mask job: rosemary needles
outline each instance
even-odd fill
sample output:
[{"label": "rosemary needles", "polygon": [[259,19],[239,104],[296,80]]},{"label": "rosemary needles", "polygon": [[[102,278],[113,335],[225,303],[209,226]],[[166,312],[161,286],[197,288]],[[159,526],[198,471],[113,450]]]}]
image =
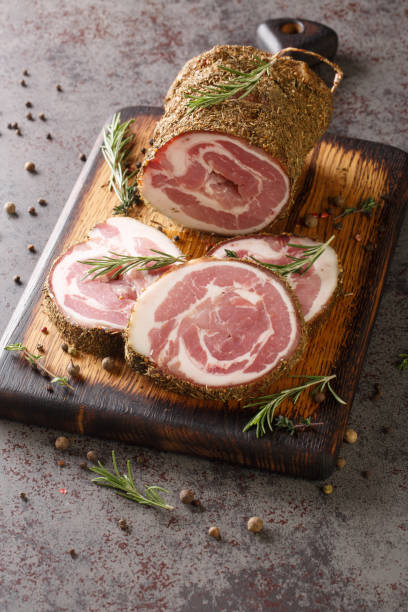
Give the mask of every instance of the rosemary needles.
[{"label": "rosemary needles", "polygon": [[143,505],[158,507],[168,510],[174,510],[173,506],[167,504],[161,496],[159,492],[169,493],[166,489],[158,486],[146,486],[143,494],[136,488],[129,459],[127,462],[127,472],[122,475],[119,472],[114,451],[112,451],[113,472],[111,472],[104,467],[100,461],[98,461],[98,467],[93,466],[88,468],[99,476],[92,479],[95,484],[106,487],[115,489],[116,494]]},{"label": "rosemary needles", "polygon": [[368,215],[370,215],[373,210],[378,206],[379,202],[373,197],[370,197],[360,203],[357,208],[351,207],[345,208],[342,213],[336,216],[334,220],[347,216],[351,214],[362,213]]},{"label": "rosemary needles", "polygon": [[[291,399],[295,405],[302,392],[310,387],[317,386],[320,392],[327,388],[336,401],[342,404],[347,404],[335,392],[330,383],[336,376],[332,375],[328,376],[303,376],[308,382],[298,386],[283,390],[271,395],[259,397],[245,405],[244,408],[253,407],[259,407],[259,410],[246,425],[243,430],[245,432],[256,426],[256,434],[257,438],[264,436],[268,428],[272,433],[276,428],[287,429],[293,434],[298,426],[295,426],[293,422],[290,423],[285,421],[285,417],[280,416],[275,419],[275,414],[276,410],[285,400]],[[304,427],[309,427],[314,425],[306,419],[299,424]]]},{"label": "rosemary needles", "polygon": [[[328,245],[332,242],[335,236],[334,235],[326,242],[310,246],[292,243],[288,243],[288,247],[299,249],[302,253],[299,257],[288,255],[289,263],[280,265],[269,263],[259,260],[252,256],[248,256],[251,260],[266,268],[279,274],[285,276],[292,273],[305,274],[310,268],[323,253]],[[238,258],[237,252],[225,249],[226,257]]]},{"label": "rosemary needles", "polygon": [[156,255],[148,256],[128,256],[110,251],[112,257],[104,256],[100,258],[84,260],[78,262],[92,267],[84,277],[91,276],[93,280],[101,276],[110,275],[111,280],[115,279],[136,267],[140,271],[150,271],[162,268],[178,262],[185,262],[185,256],[173,256],[167,253],[153,249],[149,249]]},{"label": "rosemary needles", "polygon": [[188,100],[187,105],[189,109],[189,114],[199,108],[207,108],[221,103],[231,98],[238,99],[242,99],[249,95],[257,85],[260,79],[265,73],[269,75],[269,70],[274,61],[268,61],[262,60],[258,57],[255,57],[255,66],[250,72],[243,72],[233,69],[221,64],[217,67],[223,71],[231,74],[235,77],[231,80],[212,85],[202,90],[194,89],[185,96]]},{"label": "rosemary needles", "polygon": [[47,378],[51,378],[50,382],[53,384],[57,384],[61,386],[67,387],[73,390],[73,387],[68,383],[68,379],[65,377],[61,377],[54,374],[43,365],[40,361],[43,356],[41,355],[36,355],[32,353],[21,343],[16,343],[14,344],[10,344],[4,347],[4,350],[15,352],[21,352],[23,356],[30,364],[33,369],[38,370]]},{"label": "rosemary needles", "polygon": [[128,158],[133,140],[133,134],[128,130],[134,121],[134,119],[121,123],[120,118],[120,113],[116,113],[113,117],[111,124],[104,131],[104,143],[101,148],[102,153],[111,171],[109,182],[109,189],[114,190],[120,202],[113,210],[113,215],[122,214],[128,214],[135,204],[140,198],[137,185],[129,182],[136,177],[137,171],[130,171],[127,166]]}]

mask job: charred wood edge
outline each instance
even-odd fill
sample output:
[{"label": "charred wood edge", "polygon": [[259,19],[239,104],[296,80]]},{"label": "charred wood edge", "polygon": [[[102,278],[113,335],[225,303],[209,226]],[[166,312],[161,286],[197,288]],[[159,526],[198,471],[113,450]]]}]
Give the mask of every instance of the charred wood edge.
[{"label": "charred wood edge", "polygon": [[[387,227],[379,246],[373,254],[371,281],[360,298],[360,310],[364,300],[369,299],[368,317],[356,322],[360,343],[348,341],[338,358],[336,391],[349,402],[347,407],[339,408],[335,402],[326,401],[323,417],[328,424],[322,428],[324,439],[310,436],[296,439],[279,432],[255,442],[253,431],[243,435],[241,429],[251,415],[244,410],[228,414],[207,406],[197,408],[188,406],[183,412],[182,400],[177,404],[157,398],[154,406],[144,395],[134,400],[123,392],[99,385],[83,386],[83,396],[60,389],[61,395],[47,396],[42,385],[35,384],[35,373],[29,368],[22,368],[19,360],[12,361],[5,351],[0,351],[0,415],[4,418],[91,435],[141,444],[178,452],[184,452],[309,478],[325,478],[333,471],[343,436],[374,319],[373,309],[378,306],[383,281],[395,246],[405,210],[404,205],[408,198],[408,155],[400,149],[378,143],[327,134],[322,140],[348,151],[357,149],[362,162],[367,159],[382,160],[393,183],[387,196],[393,203],[387,209],[387,220],[383,210],[380,221]],[[8,343],[22,340],[38,308],[42,286],[50,266],[72,225],[76,222],[81,210],[80,202],[91,185],[102,158],[98,155],[102,134],[98,139],[77,181],[18,305],[11,318],[0,343],[0,348]],[[162,112],[161,108],[141,107],[129,107],[121,111],[123,120],[140,114],[156,120]],[[109,393],[110,404],[106,410],[97,405],[97,399],[102,393],[105,397]],[[208,429],[214,428],[214,413],[217,417],[218,432],[203,433]],[[221,430],[225,439],[216,438]],[[354,364],[351,376],[349,369],[350,362]],[[166,419],[175,421],[171,427]]]}]

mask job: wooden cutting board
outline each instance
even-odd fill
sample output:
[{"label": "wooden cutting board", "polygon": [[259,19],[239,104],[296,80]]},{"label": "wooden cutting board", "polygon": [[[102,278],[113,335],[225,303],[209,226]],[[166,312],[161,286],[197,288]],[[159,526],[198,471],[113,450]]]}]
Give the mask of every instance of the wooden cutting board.
[{"label": "wooden cutting board", "polygon": [[[296,420],[309,416],[325,425],[292,437],[284,432],[270,433],[258,440],[254,430],[243,434],[242,429],[255,411],[232,403],[218,403],[181,396],[155,386],[149,379],[135,373],[118,360],[115,371],[110,374],[102,369],[100,360],[84,354],[74,360],[80,364],[83,380],[74,383],[74,392],[55,385],[53,394],[47,390],[47,381],[29,367],[21,356],[4,351],[0,352],[0,416],[29,423],[48,426],[72,432],[120,440],[168,450],[203,456],[309,478],[326,478],[333,470],[345,428],[393,247],[396,241],[408,195],[408,155],[400,150],[377,143],[327,135],[310,154],[300,184],[296,203],[289,217],[277,225],[276,230],[300,233],[323,241],[335,234],[334,246],[338,253],[344,269],[342,292],[328,318],[310,340],[303,359],[292,374],[320,375],[337,374],[333,386],[348,405],[342,406],[329,397],[321,404],[316,404],[308,393],[304,393],[296,405],[284,404],[281,411]],[[64,376],[70,357],[60,349],[61,339],[45,314],[42,302],[42,286],[53,259],[75,242],[82,240],[93,225],[109,216],[116,202],[115,197],[107,188],[108,169],[100,153],[101,134],[75,186],[0,344],[22,341],[33,352],[39,342],[45,347],[44,363],[54,372]],[[179,246],[189,258],[199,256],[220,239],[214,236],[182,228],[148,207],[139,206],[133,216],[163,230],[169,237],[180,236]],[[341,195],[351,208],[371,196],[382,202],[370,218],[362,214],[354,214],[342,219],[342,230],[335,229],[334,215],[319,219],[318,227],[312,230],[300,224],[305,212],[323,213],[328,208],[328,196]],[[135,107],[122,110],[122,120],[134,117],[135,144],[132,156],[134,162],[142,158],[141,148],[148,145],[161,108]],[[272,393],[299,383],[287,377],[279,380],[270,388]],[[42,326],[47,326],[49,334],[41,333]]]}]

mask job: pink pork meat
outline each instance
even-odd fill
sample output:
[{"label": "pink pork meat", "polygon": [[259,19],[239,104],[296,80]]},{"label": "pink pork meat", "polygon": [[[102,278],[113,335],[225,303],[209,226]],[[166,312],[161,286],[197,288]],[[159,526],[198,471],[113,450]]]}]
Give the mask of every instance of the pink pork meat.
[{"label": "pink pork meat", "polygon": [[108,275],[93,279],[84,275],[91,268],[78,260],[97,259],[108,255],[112,252],[128,255],[152,256],[152,248],[168,253],[176,257],[182,255],[174,243],[161,232],[129,217],[113,217],[97,225],[90,231],[88,239],[71,247],[54,262],[46,282],[46,307],[51,318],[65,337],[83,350],[88,350],[97,354],[105,351],[111,339],[117,346],[122,344],[120,334],[127,325],[133,304],[144,289],[164,271],[139,271],[135,268],[114,280]]},{"label": "pink pork meat", "polygon": [[[298,298],[306,322],[312,323],[325,311],[332,302],[335,295],[340,271],[336,252],[328,245],[324,251],[307,272],[303,274],[295,273],[289,274],[286,278]],[[271,264],[282,265],[290,263],[289,256],[299,257],[303,253],[294,247],[288,246],[288,244],[298,244],[304,246],[316,246],[320,243],[307,237],[302,237],[285,234],[279,235],[260,234],[258,235],[232,239],[219,243],[209,251],[209,255],[219,258],[226,257],[225,249],[235,252],[239,258],[254,257],[260,261]]]},{"label": "pink pork meat", "polygon": [[251,388],[263,389],[297,359],[303,347],[303,319],[293,294],[282,278],[256,265],[235,260],[221,260],[205,257],[175,267],[147,288],[135,304],[126,333],[125,355],[130,365],[139,371],[148,374],[167,387],[199,397],[242,399]]}]

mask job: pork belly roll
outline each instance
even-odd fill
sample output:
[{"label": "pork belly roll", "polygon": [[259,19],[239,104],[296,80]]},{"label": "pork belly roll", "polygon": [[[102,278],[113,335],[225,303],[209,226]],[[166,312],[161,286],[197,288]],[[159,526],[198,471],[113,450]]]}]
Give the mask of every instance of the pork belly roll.
[{"label": "pork belly roll", "polygon": [[135,304],[126,333],[125,355],[129,364],[140,372],[153,377],[157,382],[177,391],[199,397],[216,399],[243,398],[251,391],[264,389],[299,357],[304,344],[303,319],[295,297],[284,279],[256,265],[236,260],[218,260],[208,256],[175,267],[147,288]]},{"label": "pork belly roll", "polygon": [[63,336],[81,350],[102,356],[123,351],[122,333],[128,322],[131,310],[135,301],[144,289],[157,278],[165,270],[149,271],[139,271],[134,268],[119,278],[113,279],[108,274],[95,279],[84,276],[91,268],[78,260],[98,259],[112,252],[128,255],[153,255],[151,249],[161,250],[177,257],[182,254],[171,240],[161,232],[129,217],[113,217],[97,225],[90,231],[88,239],[71,247],[53,263],[45,287],[45,306],[49,316]]},{"label": "pork belly roll", "polygon": [[183,226],[225,235],[246,234],[260,230],[287,213],[294,196],[294,187],[307,154],[328,127],[332,112],[332,92],[305,63],[284,56],[276,58],[268,73],[262,76],[250,95],[242,99],[235,98],[207,108],[201,108],[189,113],[186,95],[234,77],[219,69],[220,64],[244,72],[251,71],[259,60],[271,60],[273,55],[248,46],[217,46],[190,60],[182,69],[167,94],[164,115],[157,125],[154,135],[154,147],[149,151],[139,177],[139,186],[143,199]]},{"label": "pork belly roll", "polygon": [[[335,250],[329,244],[313,265],[304,274],[292,273],[286,276],[287,280],[297,297],[301,307],[305,321],[310,324],[314,323],[329,307],[334,301],[336,295],[340,273],[340,267]],[[302,253],[295,247],[288,246],[289,243],[308,247],[321,245],[320,243],[307,237],[303,237],[286,234],[277,235],[267,234],[259,234],[252,236],[246,236],[224,241],[218,244],[209,251],[209,255],[219,258],[226,257],[225,249],[235,252],[239,258],[246,258],[253,257],[263,262],[276,265],[285,265],[291,262],[290,257],[299,257]]]}]

